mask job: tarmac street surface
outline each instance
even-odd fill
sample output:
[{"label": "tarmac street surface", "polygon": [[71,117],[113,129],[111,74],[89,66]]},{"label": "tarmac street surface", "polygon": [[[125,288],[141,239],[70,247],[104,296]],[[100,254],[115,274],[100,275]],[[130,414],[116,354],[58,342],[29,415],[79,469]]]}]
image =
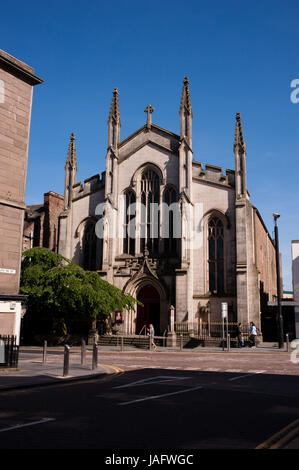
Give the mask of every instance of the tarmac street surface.
[{"label": "tarmac street surface", "polygon": [[91,351],[87,352],[86,364],[80,365],[80,349],[73,348],[70,357],[69,377],[62,377],[63,357],[61,348],[49,349],[46,366],[42,364],[42,352],[40,348],[21,348],[19,370],[0,373],[0,448],[41,449],[71,448],[88,449],[240,449],[269,448],[298,448],[299,422],[299,389],[298,364],[291,362],[289,353],[275,350],[258,348],[253,351],[199,351],[193,352],[162,350],[155,352],[129,349],[123,352],[100,347],[98,354],[98,368],[91,371]]}]

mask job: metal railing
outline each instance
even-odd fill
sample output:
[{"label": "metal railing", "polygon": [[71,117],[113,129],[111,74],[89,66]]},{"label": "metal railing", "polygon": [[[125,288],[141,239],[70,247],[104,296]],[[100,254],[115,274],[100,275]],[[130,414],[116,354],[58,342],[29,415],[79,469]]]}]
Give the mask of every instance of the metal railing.
[{"label": "metal railing", "polygon": [[145,331],[144,336],[146,336],[146,326],[148,325],[144,324],[139,333],[139,335],[140,337],[143,331],[144,329]]},{"label": "metal railing", "polygon": [[[175,332],[179,334],[191,336],[200,340],[220,340],[223,336],[223,322],[206,322],[201,321],[197,322],[175,322]],[[228,333],[231,339],[237,338],[238,334],[238,322],[224,322],[225,337]],[[243,323],[241,327],[242,331],[242,336],[244,339],[244,341],[248,341],[249,335],[250,325]]]},{"label": "metal railing", "polygon": [[13,336],[8,336],[0,335],[0,367],[9,367],[16,368],[18,367],[19,347],[17,344],[17,337],[12,335]]}]

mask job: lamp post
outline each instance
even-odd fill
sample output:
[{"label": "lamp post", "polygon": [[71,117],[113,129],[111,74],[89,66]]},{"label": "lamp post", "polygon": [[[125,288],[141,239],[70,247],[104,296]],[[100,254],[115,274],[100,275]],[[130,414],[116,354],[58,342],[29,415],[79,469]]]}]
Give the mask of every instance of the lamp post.
[{"label": "lamp post", "polygon": [[278,338],[279,348],[284,348],[283,322],[281,303],[281,291],[280,272],[280,268],[279,247],[278,232],[277,219],[281,216],[275,212],[273,215],[274,219],[274,228],[275,242],[276,262],[276,266],[277,288],[277,313],[276,317],[277,325]]}]

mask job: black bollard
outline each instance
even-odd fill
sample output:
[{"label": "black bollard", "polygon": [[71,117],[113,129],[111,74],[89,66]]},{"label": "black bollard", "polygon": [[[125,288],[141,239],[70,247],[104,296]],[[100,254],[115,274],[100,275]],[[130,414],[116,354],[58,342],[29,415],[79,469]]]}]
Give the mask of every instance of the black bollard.
[{"label": "black bollard", "polygon": [[64,352],[64,358],[63,375],[64,377],[68,375],[69,375],[69,357],[70,347],[67,345],[65,345]]},{"label": "black bollard", "polygon": [[290,353],[290,346],[289,335],[287,332],[286,337],[286,342],[287,352]]},{"label": "black bollard", "polygon": [[44,367],[46,365],[47,353],[47,342],[45,339],[43,347],[43,363]]},{"label": "black bollard", "polygon": [[93,347],[92,364],[92,370],[93,370],[97,369],[98,355],[98,347],[96,343],[94,343]]},{"label": "black bollard", "polygon": [[84,339],[82,339],[81,346],[81,365],[84,365],[86,361],[86,343]]}]

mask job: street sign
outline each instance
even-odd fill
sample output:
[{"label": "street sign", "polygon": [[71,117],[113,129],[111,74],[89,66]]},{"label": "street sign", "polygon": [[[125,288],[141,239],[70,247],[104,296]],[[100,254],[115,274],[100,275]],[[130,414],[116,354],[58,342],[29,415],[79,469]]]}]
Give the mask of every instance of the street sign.
[{"label": "street sign", "polygon": [[228,343],[228,303],[226,302],[222,302],[221,305],[222,324],[222,333],[223,337],[222,346],[223,351],[224,349],[225,334],[224,329],[224,320],[226,320],[226,329],[227,345]]},{"label": "street sign", "polygon": [[222,319],[226,319],[228,315],[228,306],[227,302],[223,302],[222,301],[221,306]]},{"label": "street sign", "polygon": [[7,274],[16,274],[16,270],[15,269],[1,268],[0,269],[0,273]]},{"label": "street sign", "polygon": [[5,344],[3,340],[0,340],[0,364],[3,363],[1,364],[5,363]]}]

